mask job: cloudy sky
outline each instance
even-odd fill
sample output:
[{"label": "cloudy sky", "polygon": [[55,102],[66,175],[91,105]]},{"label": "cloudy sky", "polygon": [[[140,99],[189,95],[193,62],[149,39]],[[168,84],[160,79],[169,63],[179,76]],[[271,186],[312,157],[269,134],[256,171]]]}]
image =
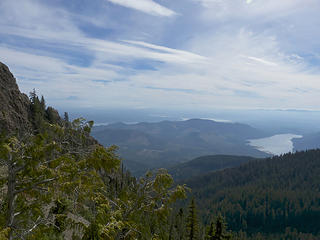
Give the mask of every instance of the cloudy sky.
[{"label": "cloudy sky", "polygon": [[137,109],[141,108],[202,109],[223,108],[230,109],[320,109],[319,101],[320,93],[320,0],[314,0],[67,0],[0,0],[0,61],[8,65],[17,78],[21,90],[27,93],[34,88],[45,97],[50,104],[56,107],[128,108]]}]

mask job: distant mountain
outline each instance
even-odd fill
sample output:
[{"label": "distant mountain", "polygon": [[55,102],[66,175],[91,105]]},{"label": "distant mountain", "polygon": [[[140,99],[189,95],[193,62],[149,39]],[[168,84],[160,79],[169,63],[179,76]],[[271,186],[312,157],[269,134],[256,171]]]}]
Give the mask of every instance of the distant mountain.
[{"label": "distant mountain", "polygon": [[[320,239],[320,168],[320,150],[310,150],[305,152],[290,153],[284,155],[257,161],[251,161],[238,167],[224,170],[196,177],[182,182],[193,189],[192,193],[195,197],[204,219],[213,213],[220,213],[225,216],[229,227],[233,232],[242,231],[249,235],[253,235],[252,239]],[[262,238],[255,235],[260,232],[269,238]],[[290,233],[296,237],[290,238],[285,238],[284,236]]]},{"label": "distant mountain", "polygon": [[[247,144],[247,140],[266,136],[262,132],[245,124],[217,122],[210,120],[192,119],[185,121],[166,121],[154,123],[142,123],[132,124],[116,123],[105,126],[98,126],[93,129],[92,134],[100,143],[106,146],[114,144],[120,147],[119,153],[121,157],[125,159],[124,163],[132,161],[143,164],[148,168],[165,167],[190,160],[199,156],[219,154],[238,155],[247,155],[257,157],[265,157],[270,155],[259,151]],[[137,169],[130,169],[134,171]]]},{"label": "distant mountain", "polygon": [[302,151],[310,149],[315,149],[320,148],[320,133],[315,133],[313,134],[309,134],[302,137],[304,138],[301,138],[293,139],[294,150],[298,151]]},{"label": "distant mountain", "polygon": [[247,162],[255,160],[259,160],[253,157],[243,156],[221,155],[210,155],[208,156],[204,156],[196,158],[190,161],[184,163],[178,164],[168,169],[169,173],[173,176],[175,181],[180,181],[184,179],[190,179],[196,176],[202,175],[214,171],[221,170],[226,168],[235,167]]}]

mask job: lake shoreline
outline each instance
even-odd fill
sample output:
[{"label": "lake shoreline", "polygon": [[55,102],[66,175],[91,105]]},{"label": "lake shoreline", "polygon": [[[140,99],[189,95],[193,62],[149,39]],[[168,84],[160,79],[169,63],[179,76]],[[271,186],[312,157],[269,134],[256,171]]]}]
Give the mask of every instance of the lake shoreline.
[{"label": "lake shoreline", "polygon": [[304,136],[300,135],[293,134],[287,133],[289,134],[277,134],[269,137],[256,139],[251,139],[247,140],[249,145],[260,151],[270,154],[275,155],[279,155],[284,154],[289,152],[293,152],[294,148],[292,140],[296,138],[301,138]]}]

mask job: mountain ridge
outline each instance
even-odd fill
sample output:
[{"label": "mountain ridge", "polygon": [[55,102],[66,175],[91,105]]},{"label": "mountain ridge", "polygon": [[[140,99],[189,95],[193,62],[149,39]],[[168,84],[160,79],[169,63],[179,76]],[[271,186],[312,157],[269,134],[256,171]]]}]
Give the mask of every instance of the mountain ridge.
[{"label": "mountain ridge", "polygon": [[247,156],[220,155],[208,155],[206,156],[202,156],[194,159],[190,161],[175,165],[175,166],[168,168],[168,172],[172,175],[175,180],[178,181],[186,180],[203,175],[208,174],[215,171],[219,171],[228,168],[236,167],[242,164],[246,163],[250,161],[261,160],[259,159]]},{"label": "mountain ridge", "polygon": [[[142,123],[128,124],[119,122],[103,126],[94,127],[92,131],[92,136],[105,146],[114,144],[120,147],[119,154],[127,162],[131,161],[143,163],[148,168],[168,167],[178,163],[189,161],[199,156],[223,154],[232,155],[247,155],[255,157],[266,157],[271,155],[262,152],[247,144],[248,139],[264,137],[265,133],[246,124],[238,123],[234,123],[216,122],[212,120],[198,119],[190,119],[183,121],[140,122]],[[135,171],[134,168],[129,170]]]}]

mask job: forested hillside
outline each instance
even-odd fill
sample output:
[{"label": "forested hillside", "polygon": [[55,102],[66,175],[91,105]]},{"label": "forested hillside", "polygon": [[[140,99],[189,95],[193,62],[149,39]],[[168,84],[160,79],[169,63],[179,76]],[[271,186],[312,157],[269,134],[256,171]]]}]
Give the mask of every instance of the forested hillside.
[{"label": "forested hillside", "polygon": [[320,148],[320,133],[312,133],[314,134],[309,134],[305,135],[301,138],[299,138],[293,139],[294,149],[297,151],[304,151],[310,149],[315,149]]},{"label": "forested hillside", "polygon": [[[193,193],[199,205],[205,222],[212,214],[219,213],[225,216],[231,230],[235,232],[245,232],[241,235],[253,236],[253,239],[319,239],[320,233],[320,150],[312,150],[304,152],[298,152],[294,154],[288,154],[258,161],[252,161],[239,167],[225,170],[191,179],[185,183],[193,189]],[[267,238],[261,238],[264,234]]]},{"label": "forested hillside", "polygon": [[168,168],[169,173],[173,176],[176,181],[179,181],[188,179],[214,171],[221,170],[227,168],[235,167],[247,162],[259,159],[251,157],[245,156],[219,155],[210,155],[206,156],[199,157],[187,162],[175,165],[175,166]]},{"label": "forested hillside", "polygon": [[132,124],[116,123],[105,126],[98,126],[93,129],[92,134],[99,142],[105,146],[115,144],[120,147],[119,154],[123,158],[126,165],[132,166],[131,171],[140,170],[133,167],[137,166],[145,166],[145,169],[161,167],[168,167],[175,164],[191,160],[200,156],[217,154],[240,155],[245,155],[257,157],[264,157],[271,156],[266,153],[257,150],[247,144],[247,140],[265,136],[263,132],[246,124],[217,122],[211,120],[197,119],[192,119],[184,121],[167,121],[152,123],[144,123]]}]

